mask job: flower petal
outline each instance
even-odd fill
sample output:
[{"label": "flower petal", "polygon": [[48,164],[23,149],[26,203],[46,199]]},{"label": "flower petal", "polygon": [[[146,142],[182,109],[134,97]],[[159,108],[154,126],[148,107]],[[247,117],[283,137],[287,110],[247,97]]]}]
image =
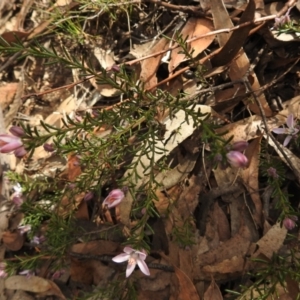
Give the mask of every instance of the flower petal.
[{"label": "flower petal", "polygon": [[124,196],[125,196],[123,191],[120,189],[113,189],[108,195],[103,202],[103,205],[107,205],[108,208],[112,208],[116,206],[123,200]]},{"label": "flower petal", "polygon": [[120,254],[112,258],[113,261],[117,263],[119,263],[127,261],[130,257],[130,255],[125,253],[121,253],[123,254]]},{"label": "flower petal", "polygon": [[286,122],[287,126],[290,128],[294,128],[294,118],[293,114],[289,114],[291,115],[288,115]]},{"label": "flower petal", "polygon": [[5,143],[10,143],[15,141],[18,140],[20,141],[20,138],[18,137],[7,134],[0,134],[0,141],[4,142]]},{"label": "flower petal", "polygon": [[296,135],[299,131],[299,129],[295,128],[294,129],[293,135]]},{"label": "flower petal", "polygon": [[236,151],[229,151],[226,155],[227,160],[229,164],[233,167],[242,168],[247,166],[248,162],[248,160],[246,156],[240,152]]},{"label": "flower petal", "polygon": [[14,151],[22,146],[22,142],[20,140],[16,141],[18,140],[11,142],[6,144],[6,145],[0,147],[0,152],[3,153],[8,153]]},{"label": "flower petal", "polygon": [[27,153],[27,152],[23,146],[18,148],[14,151],[14,155],[18,158],[21,158],[25,156]]},{"label": "flower petal", "polygon": [[150,273],[149,269],[147,265],[144,261],[145,260],[137,259],[137,263],[140,269],[145,275],[149,276],[150,274]]},{"label": "flower petal", "polygon": [[148,255],[143,252],[137,251],[136,250],[136,254],[138,254],[140,259],[143,260],[145,260],[147,256]]},{"label": "flower petal", "polygon": [[231,145],[231,149],[229,150],[240,151],[238,152],[243,152],[248,146],[249,145],[247,141],[245,141],[241,140],[243,141],[238,141],[234,143]]},{"label": "flower petal", "polygon": [[292,138],[291,134],[290,136],[289,134],[285,139],[283,145],[283,146],[287,146],[291,140]]},{"label": "flower petal", "polygon": [[134,271],[136,264],[136,260],[135,262],[129,263],[128,264],[126,270],[126,277],[129,277],[132,273]]},{"label": "flower petal", "polygon": [[128,254],[132,254],[131,253],[136,251],[136,250],[128,246],[127,246],[125,247],[124,247],[123,251]]},{"label": "flower petal", "polygon": [[12,126],[9,130],[13,135],[17,137],[21,137],[24,136],[25,133],[22,127],[16,126]]},{"label": "flower petal", "polygon": [[287,134],[287,132],[286,128],[276,128],[271,131],[277,134]]}]

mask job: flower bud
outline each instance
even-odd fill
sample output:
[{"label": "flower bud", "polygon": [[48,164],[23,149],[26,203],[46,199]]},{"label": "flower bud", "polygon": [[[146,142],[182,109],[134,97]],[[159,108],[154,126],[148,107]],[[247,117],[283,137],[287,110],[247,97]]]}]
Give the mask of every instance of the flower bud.
[{"label": "flower bud", "polygon": [[89,192],[85,194],[84,199],[84,201],[88,201],[92,199],[94,196],[94,195],[90,190]]},{"label": "flower bud", "polygon": [[271,167],[267,169],[267,173],[269,177],[271,177],[275,179],[279,178],[279,176],[276,169],[272,167]]},{"label": "flower bud", "polygon": [[233,167],[242,168],[247,166],[248,162],[248,160],[246,156],[240,152],[236,151],[229,151],[226,155],[228,163]]},{"label": "flower bud", "polygon": [[48,152],[54,152],[55,150],[54,145],[53,144],[45,143],[43,146],[44,150]]},{"label": "flower bud", "polygon": [[14,155],[18,158],[20,158],[24,157],[27,153],[27,152],[23,146],[20,147],[14,151]]},{"label": "flower bud", "polygon": [[8,130],[15,136],[21,138],[23,135],[24,137],[25,132],[24,132],[23,128],[22,128],[18,126],[13,126]]},{"label": "flower bud", "polygon": [[283,225],[285,226],[287,230],[291,230],[295,228],[296,224],[295,221],[296,221],[299,219],[295,216],[289,216],[291,217],[286,217],[283,221]]},{"label": "flower bud", "polygon": [[1,262],[0,265],[0,278],[4,278],[8,276],[8,273],[5,272],[6,264],[3,262]]},{"label": "flower bud", "polygon": [[12,201],[14,204],[15,205],[18,207],[20,207],[24,201],[21,195],[16,195],[12,197]]},{"label": "flower bud", "polygon": [[231,147],[231,150],[236,151],[243,152],[248,146],[249,145],[247,141],[239,141],[234,143],[233,143]]},{"label": "flower bud", "polygon": [[123,191],[120,189],[113,189],[108,195],[103,202],[104,207],[106,204],[107,208],[112,208],[116,206],[122,201],[125,196]]}]

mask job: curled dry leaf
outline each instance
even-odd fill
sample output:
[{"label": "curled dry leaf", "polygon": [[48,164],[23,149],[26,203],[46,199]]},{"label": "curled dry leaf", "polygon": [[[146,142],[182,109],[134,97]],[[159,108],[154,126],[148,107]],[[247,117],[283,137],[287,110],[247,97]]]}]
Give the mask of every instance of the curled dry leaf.
[{"label": "curled dry leaf", "polygon": [[1,107],[3,110],[7,108],[12,102],[16,93],[19,83],[7,83],[9,84],[1,85],[0,88],[0,96],[1,94],[0,103]]},{"label": "curled dry leaf", "polygon": [[[216,54],[214,58],[211,61],[214,67],[225,65],[233,60],[233,59],[240,50],[248,36],[248,34],[251,28],[250,25],[246,27],[242,27],[232,33],[228,40],[226,42],[220,52]],[[240,23],[251,21],[254,19],[255,5],[254,0],[250,0],[245,11],[240,19]],[[227,10],[223,10],[223,14],[222,15],[218,13],[212,14],[219,19],[224,17],[229,18]]]},{"label": "curled dry leaf", "polygon": [[[177,111],[172,118],[166,118],[163,122],[166,127],[166,133],[161,141],[155,141],[156,147],[164,150],[159,153],[155,153],[152,159],[155,163],[164,156],[166,156],[176,147],[184,140],[194,132],[194,123],[191,116],[188,119],[188,123],[187,121],[185,112],[182,110]],[[124,174],[124,178],[132,177],[132,183],[135,182],[135,188],[137,188],[143,183],[145,179],[144,172],[145,166],[149,166],[149,157],[146,155],[142,156],[142,155],[139,151],[134,158],[132,162],[139,161],[135,171],[129,170]],[[130,193],[127,193],[124,199],[120,204],[120,217],[121,223],[125,224],[126,226],[130,226],[130,216],[133,199]],[[209,114],[215,115],[215,112],[209,106],[203,105],[194,105],[196,106],[191,106],[196,112],[199,111],[204,114],[211,113]],[[188,161],[187,168],[195,161]],[[177,176],[182,174],[178,174],[178,172],[172,173]],[[154,142],[150,140],[146,142],[150,144]],[[200,116],[198,117],[204,119],[206,115],[204,116]],[[162,177],[165,178],[164,174]]]},{"label": "curled dry leaf", "polygon": [[241,174],[246,187],[248,190],[253,203],[254,203],[255,209],[253,212],[253,217],[256,224],[260,227],[262,227],[262,203],[259,192],[258,172],[259,166],[260,161],[259,160],[261,137],[258,137],[252,141],[247,148],[245,153],[248,158],[249,162],[249,168],[242,170]]},{"label": "curled dry leaf", "polygon": [[[190,18],[187,22],[183,28],[181,32],[182,38],[184,39],[188,37],[190,39],[210,32],[214,30],[213,22],[204,18]],[[188,45],[188,50],[193,50],[192,57],[195,57],[207,48],[211,44],[215,37],[216,36],[212,35],[207,37],[196,40],[192,42]],[[181,47],[172,50],[171,58],[169,64],[169,72],[172,72],[179,64],[187,59]]]},{"label": "curled dry leaf", "polygon": [[258,255],[262,254],[266,257],[270,259],[272,258],[273,254],[273,253],[277,253],[282,246],[287,234],[287,229],[283,226],[280,225],[280,223],[276,223],[257,243],[258,247],[259,246],[258,250],[254,253],[253,257],[258,257]]},{"label": "curled dry leaf", "polygon": [[[95,47],[94,52],[95,57],[96,57],[100,64],[102,68],[106,69],[111,67],[116,64],[114,59],[113,57],[113,53],[109,53],[106,51],[98,47]],[[121,94],[120,90],[113,87],[112,85],[105,83],[98,84],[96,79],[91,77],[90,81],[94,87],[98,90],[101,95],[107,97],[113,97],[117,96]]]},{"label": "curled dry leaf", "polygon": [[13,251],[17,251],[21,249],[24,243],[25,237],[18,231],[13,232],[7,231],[3,233],[2,239],[4,244],[8,249]]},{"label": "curled dry leaf", "polygon": [[200,300],[200,298],[194,285],[190,278],[183,272],[178,268],[174,266],[176,276],[178,280],[179,284],[179,292],[178,299],[185,299],[196,300]]},{"label": "curled dry leaf", "polygon": [[[249,70],[251,64],[246,54],[242,48],[243,42],[247,37],[250,29],[249,27],[243,27],[240,31],[236,31],[231,34],[225,33],[218,35],[219,43],[223,48],[219,53],[212,61],[213,65],[216,66],[227,64],[231,61],[230,65],[229,76],[232,81],[241,79]],[[212,0],[212,12],[214,19],[215,28],[220,29],[224,28],[224,26],[229,28],[234,27],[222,0]],[[241,18],[241,22],[244,22],[253,20],[255,7],[254,1],[251,0],[248,5],[246,10]],[[272,112],[267,101],[266,100],[264,94],[257,95],[265,114],[267,117],[272,116]],[[260,88],[260,85],[256,75],[252,70],[249,74],[248,78],[251,83],[252,90],[257,92]],[[255,113],[259,115],[261,114],[258,104],[244,100],[245,104]],[[233,59],[238,52],[239,54],[237,58]],[[229,57],[228,53],[232,53]]]},{"label": "curled dry leaf", "polygon": [[[156,71],[157,71],[161,61],[163,54],[162,54],[146,59],[141,62],[141,69],[140,80],[145,83],[145,89],[150,88],[158,83],[157,82]],[[159,52],[168,48],[169,44],[169,42],[166,38],[162,38],[151,48],[150,49],[146,54],[147,55],[154,53]]]},{"label": "curled dry leaf", "polygon": [[204,294],[203,300],[223,300],[223,298],[219,288],[214,279],[213,278],[210,285]]},{"label": "curled dry leaf", "polygon": [[21,290],[40,294],[47,295],[51,295],[56,296],[61,299],[66,299],[56,284],[53,282],[37,276],[32,276],[28,278],[26,276],[16,275],[17,276],[12,276],[7,278],[5,281],[5,288],[15,290]]}]

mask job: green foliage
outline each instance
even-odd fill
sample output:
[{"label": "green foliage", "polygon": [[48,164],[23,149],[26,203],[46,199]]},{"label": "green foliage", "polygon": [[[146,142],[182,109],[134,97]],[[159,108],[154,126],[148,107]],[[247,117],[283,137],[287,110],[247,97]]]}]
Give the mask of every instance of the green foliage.
[{"label": "green foliage", "polygon": [[[38,176],[20,175],[11,172],[6,175],[10,181],[21,185],[23,194],[26,199],[19,209],[24,215],[23,224],[30,224],[32,228],[27,238],[31,240],[42,226],[46,226],[45,241],[40,253],[28,254],[8,261],[7,270],[11,274],[20,270],[37,269],[42,260],[50,258],[57,259],[62,266],[70,247],[78,238],[78,231],[75,225],[73,199],[81,193],[93,192],[99,204],[104,187],[127,187],[133,201],[130,217],[136,223],[126,237],[124,244],[135,248],[150,251],[150,244],[146,232],[154,233],[148,222],[148,217],[159,216],[154,204],[158,199],[155,192],[160,186],[155,174],[168,169],[166,148],[156,145],[163,140],[165,128],[158,116],[157,111],[168,112],[168,116],[171,120],[179,110],[184,110],[187,123],[191,118],[195,128],[200,126],[199,141],[210,148],[210,162],[226,165],[226,156],[232,138],[227,139],[221,134],[216,133],[217,126],[213,123],[211,114],[205,116],[199,111],[195,111],[196,102],[192,102],[181,93],[176,96],[159,89],[154,92],[145,90],[143,83],[139,81],[134,72],[128,70],[125,64],[115,68],[96,70],[91,60],[83,55],[69,50],[63,43],[52,42],[50,46],[44,44],[44,37],[39,36],[34,41],[26,42],[19,40],[11,44],[0,37],[0,56],[8,56],[19,53],[19,60],[29,57],[41,58],[46,65],[55,64],[67,69],[78,71],[82,81],[95,77],[97,84],[108,84],[119,92],[125,100],[107,109],[95,109],[81,114],[74,118],[67,116],[63,120],[63,126],[59,128],[41,121],[40,126],[32,127],[26,123],[21,124],[26,134],[21,138],[29,154],[29,163],[36,148],[48,142],[54,144],[55,155],[60,156],[66,163],[69,156],[77,156],[82,173],[73,181],[59,175],[54,178],[50,178],[42,174]],[[113,0],[98,0],[92,1],[78,0],[79,11],[69,11],[66,15],[59,10],[52,12],[52,22],[49,32],[62,39],[69,36],[82,46],[86,40],[94,42],[94,37],[89,36],[84,29],[88,20],[93,20],[103,15],[115,23],[120,15],[128,17],[134,12],[133,5],[120,3]],[[255,283],[249,289],[261,293],[261,299],[266,299],[274,290],[277,283],[284,285],[284,279],[287,275],[296,281],[300,280],[297,270],[299,263],[297,256],[292,253],[290,258],[274,256],[271,262],[261,260],[259,271],[255,273]],[[283,168],[278,161],[263,154],[261,158],[261,172],[273,189],[272,197],[278,199],[276,208],[282,211],[280,219],[295,213],[289,201],[289,195],[283,189],[284,177]],[[132,282],[122,277],[110,282],[93,293],[93,299],[137,299],[136,288]],[[195,244],[195,231],[192,218],[188,218],[179,226],[173,226],[172,237],[182,247],[188,247]],[[203,76],[204,68],[189,49],[187,42],[179,33],[174,37],[194,70],[198,81],[208,85]],[[137,170],[142,164],[142,157],[147,157],[149,161],[148,165],[143,165],[144,182],[137,188],[136,184],[141,178],[141,173]],[[64,197],[71,200],[64,213],[59,214],[60,205]],[[271,167],[277,170],[278,177],[272,177],[268,171]],[[161,153],[164,157],[157,162],[154,158]],[[105,231],[98,235],[102,238],[108,238]],[[289,268],[291,259],[295,268]],[[220,154],[221,160],[214,159]],[[297,30],[289,24],[289,29]]]}]

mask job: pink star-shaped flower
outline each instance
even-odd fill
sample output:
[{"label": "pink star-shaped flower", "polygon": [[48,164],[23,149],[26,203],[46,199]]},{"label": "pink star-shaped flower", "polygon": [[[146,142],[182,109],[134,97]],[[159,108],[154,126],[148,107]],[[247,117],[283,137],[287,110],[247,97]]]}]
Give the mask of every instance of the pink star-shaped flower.
[{"label": "pink star-shaped flower", "polygon": [[147,255],[146,254],[143,250],[141,251],[136,250],[128,246],[127,246],[123,249],[124,253],[118,255],[111,259],[115,262],[118,263],[128,261],[127,267],[126,270],[126,277],[130,276],[134,270],[137,264],[142,272],[149,277],[150,273],[150,272],[147,265],[146,266],[145,260]]},{"label": "pink star-shaped flower", "polygon": [[287,136],[284,141],[283,146],[287,146],[295,134],[296,136],[299,131],[299,129],[294,127],[294,118],[293,114],[291,114],[287,117],[286,124],[288,127],[289,128],[283,127],[285,128],[276,128],[272,130],[274,133],[279,134],[286,134]]}]

